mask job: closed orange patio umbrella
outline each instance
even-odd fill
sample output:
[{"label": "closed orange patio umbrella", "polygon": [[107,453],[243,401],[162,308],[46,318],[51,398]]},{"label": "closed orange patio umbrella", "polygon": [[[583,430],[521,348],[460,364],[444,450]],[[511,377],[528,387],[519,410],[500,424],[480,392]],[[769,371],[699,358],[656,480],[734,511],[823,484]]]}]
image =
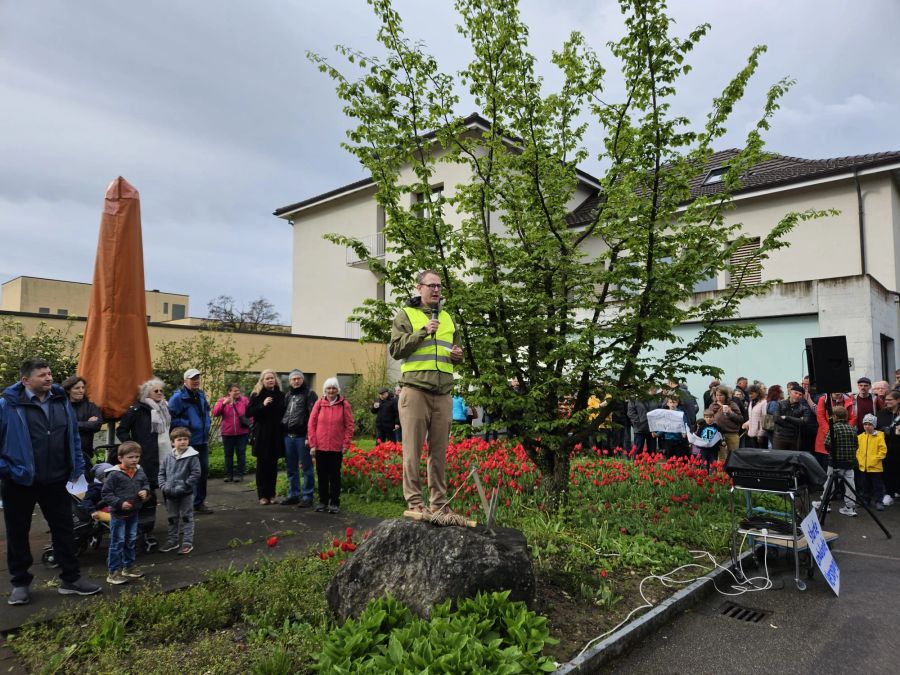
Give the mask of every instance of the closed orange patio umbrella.
[{"label": "closed orange patio umbrella", "polygon": [[138,385],[151,378],[152,373],[147,325],[139,192],[120,175],[107,188],[101,221],[90,305],[77,373],[87,381],[91,398],[102,410],[106,419],[119,419],[136,398]]}]

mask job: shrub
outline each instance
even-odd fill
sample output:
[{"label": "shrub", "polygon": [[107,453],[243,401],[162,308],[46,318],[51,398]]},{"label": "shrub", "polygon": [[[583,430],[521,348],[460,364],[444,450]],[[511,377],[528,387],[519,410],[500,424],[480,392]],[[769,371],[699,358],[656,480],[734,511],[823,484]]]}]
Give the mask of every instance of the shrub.
[{"label": "shrub", "polygon": [[317,670],[327,673],[415,673],[422,672],[455,674],[472,672],[519,673],[550,672],[556,668],[551,659],[540,656],[545,643],[555,641],[550,637],[546,619],[528,610],[524,603],[509,601],[509,591],[479,595],[473,599],[459,599],[454,610],[450,600],[435,607],[430,620],[418,619],[403,605],[389,596],[371,602],[357,620],[349,619],[339,628],[331,632],[317,659]]}]

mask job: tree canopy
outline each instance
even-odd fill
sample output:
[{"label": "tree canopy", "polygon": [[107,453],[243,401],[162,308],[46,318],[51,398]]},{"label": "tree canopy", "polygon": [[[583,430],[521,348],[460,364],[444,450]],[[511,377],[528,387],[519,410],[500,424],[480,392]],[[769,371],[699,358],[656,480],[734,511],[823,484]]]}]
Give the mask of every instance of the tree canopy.
[{"label": "tree canopy", "polygon": [[271,302],[262,297],[255,300],[248,306],[238,306],[233,297],[226,295],[220,295],[208,303],[208,319],[220,328],[230,330],[243,330],[257,332],[273,332],[281,329],[278,324],[280,316]]},{"label": "tree canopy", "polygon": [[[336,51],[350,63],[337,67],[319,54],[308,55],[334,81],[346,115],[355,122],[344,145],[371,171],[385,215],[386,258],[371,257],[362,242],[334,233],[331,240],[354,247],[397,296],[412,285],[416,270],[439,269],[444,281],[446,304],[461,332],[466,359],[460,369],[468,401],[488,407],[512,428],[553,488],[565,489],[570,451],[598,428],[608,414],[591,415],[586,408],[591,394],[610,394],[614,402],[646,393],[648,385],[691,372],[715,375],[719,369],[703,360],[707,352],[758,332],[755,326],[734,321],[740,300],[768,289],[769,283],[744,283],[748,262],[733,263],[733,253],[750,242],[739,224],[727,224],[725,216],[746,172],[764,158],[763,136],[791,80],[774,83],[756,122],[722,177],[722,189],[715,195],[692,197],[690,182],[707,164],[766,47],[753,48],[743,67],[712,100],[706,118],[695,122],[673,112],[678,81],[691,70],[687,57],[710,28],[706,23],[679,38],[662,0],[620,0],[626,28],[623,38],[609,44],[608,63],[575,31],[551,58],[563,77],[559,90],[550,92],[538,73],[517,3],[509,0],[457,0],[458,32],[471,44],[471,61],[458,73],[445,73],[423,45],[406,38],[401,19],[389,0],[369,0],[380,23],[377,37],[386,54],[374,57],[340,45]],[[592,156],[604,167],[588,218],[574,227],[567,221],[579,179],[576,166]],[[368,339],[383,340],[402,297],[368,299],[354,314]],[[820,213],[786,213],[761,240],[753,266],[787,244],[786,235],[797,222]],[[730,277],[728,288],[698,302],[690,300],[697,283],[723,273]],[[465,166],[470,179],[435,192],[444,162]],[[465,87],[487,125],[471,126],[459,113],[459,89]],[[608,67],[620,71],[625,93],[619,101],[607,97],[604,88]],[[673,330],[686,321],[701,326],[693,338],[678,338]],[[508,385],[512,377],[522,383],[515,391]],[[559,415],[562,402],[572,414]]]}]

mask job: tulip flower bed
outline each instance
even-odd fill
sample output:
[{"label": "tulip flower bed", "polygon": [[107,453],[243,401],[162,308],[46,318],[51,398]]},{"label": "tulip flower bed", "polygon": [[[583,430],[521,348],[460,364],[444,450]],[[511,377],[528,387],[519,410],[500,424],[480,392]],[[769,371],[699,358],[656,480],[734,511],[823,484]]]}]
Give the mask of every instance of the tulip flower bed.
[{"label": "tulip flower bed", "polygon": [[[541,487],[541,476],[521,446],[472,438],[451,443],[447,456],[447,479],[452,508],[483,523],[483,509],[470,471],[475,465],[486,491],[499,490],[497,525],[521,529],[528,539],[538,577],[538,611],[550,617],[552,634],[562,642],[552,650],[560,660],[570,658],[584,642],[619,622],[632,608],[642,603],[637,589],[646,574],[667,572],[679,566],[696,561],[691,551],[704,549],[720,559],[727,555],[730,531],[728,496],[730,480],[717,463],[709,470],[695,458],[666,459],[662,456],[614,451],[580,450],[572,457],[569,488],[561,510],[551,510]],[[402,509],[402,449],[398,443],[381,443],[369,449],[353,448],[344,458],[343,481],[347,509],[381,515],[398,515]],[[675,591],[657,586],[649,591],[656,601]],[[703,573],[698,569],[683,579]]]}]

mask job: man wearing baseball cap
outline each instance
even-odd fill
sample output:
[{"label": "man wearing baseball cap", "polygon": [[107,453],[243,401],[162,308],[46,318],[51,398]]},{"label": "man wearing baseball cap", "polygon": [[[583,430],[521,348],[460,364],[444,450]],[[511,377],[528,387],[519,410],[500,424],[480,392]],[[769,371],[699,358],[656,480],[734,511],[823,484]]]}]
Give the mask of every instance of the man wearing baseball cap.
[{"label": "man wearing baseball cap", "polygon": [[801,431],[810,419],[810,410],[803,400],[805,392],[803,388],[799,383],[793,382],[789,387],[787,400],[779,401],[774,420],[775,427],[773,441],[773,449],[786,450],[807,450],[799,447]]},{"label": "man wearing baseball cap", "polygon": [[168,402],[172,428],[181,426],[189,429],[191,433],[190,445],[199,453],[201,476],[194,489],[194,511],[200,513],[211,513],[212,511],[205,503],[207,488],[209,451],[208,444],[208,437],[211,423],[210,418],[210,408],[204,392],[200,387],[202,372],[195,368],[188,368],[183,375],[183,386],[174,392]]}]

